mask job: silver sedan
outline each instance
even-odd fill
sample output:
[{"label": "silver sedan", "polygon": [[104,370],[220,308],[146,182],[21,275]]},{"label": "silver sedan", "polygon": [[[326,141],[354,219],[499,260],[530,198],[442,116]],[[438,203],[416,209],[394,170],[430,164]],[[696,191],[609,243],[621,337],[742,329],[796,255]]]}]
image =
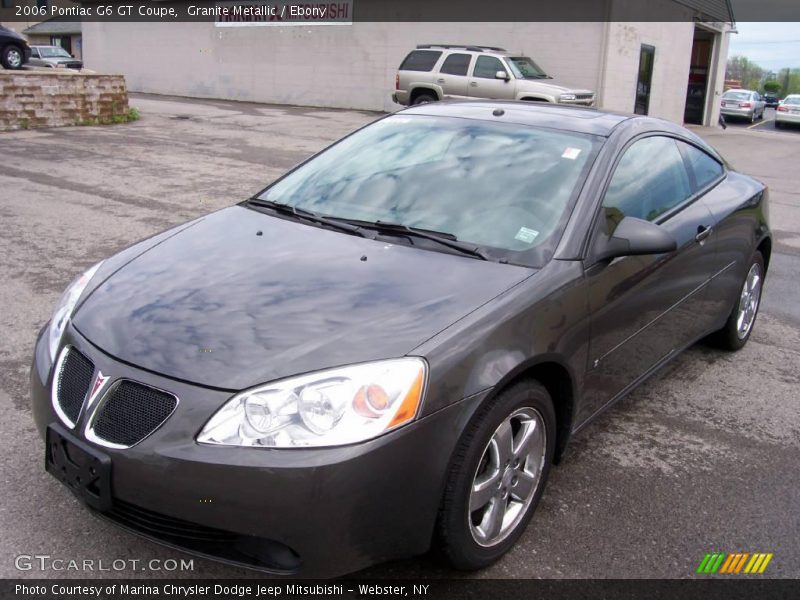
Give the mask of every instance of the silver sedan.
[{"label": "silver sedan", "polygon": [[800,94],[792,94],[787,96],[779,105],[776,110],[775,117],[775,126],[779,128],[787,124],[800,125]]},{"label": "silver sedan", "polygon": [[752,124],[755,120],[763,117],[766,106],[765,102],[758,92],[752,90],[736,89],[732,89],[724,93],[721,99],[721,114],[727,117],[747,118]]}]

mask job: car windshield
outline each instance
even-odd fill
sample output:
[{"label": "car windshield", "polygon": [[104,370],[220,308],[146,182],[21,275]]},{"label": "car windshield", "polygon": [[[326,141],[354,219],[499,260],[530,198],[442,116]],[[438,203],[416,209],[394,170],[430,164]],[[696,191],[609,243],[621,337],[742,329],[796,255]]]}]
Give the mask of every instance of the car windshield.
[{"label": "car windshield", "polygon": [[783,102],[784,105],[800,105],[800,96],[788,96]]},{"label": "car windshield", "polygon": [[599,138],[577,133],[467,119],[398,114],[381,120],[344,139],[263,191],[259,199],[285,204],[331,217],[373,223],[379,220],[449,234],[457,239],[500,251],[507,258],[523,264],[542,263],[546,243],[555,241],[599,143]]},{"label": "car windshield", "polygon": [[71,55],[67,51],[62,48],[56,47],[40,47],[39,51],[42,58],[71,58]]},{"label": "car windshield", "polygon": [[527,57],[510,57],[506,59],[508,64],[516,78],[539,79],[543,79],[549,77],[533,60]]},{"label": "car windshield", "polygon": [[730,100],[750,100],[750,92],[726,92],[722,97],[723,99]]}]

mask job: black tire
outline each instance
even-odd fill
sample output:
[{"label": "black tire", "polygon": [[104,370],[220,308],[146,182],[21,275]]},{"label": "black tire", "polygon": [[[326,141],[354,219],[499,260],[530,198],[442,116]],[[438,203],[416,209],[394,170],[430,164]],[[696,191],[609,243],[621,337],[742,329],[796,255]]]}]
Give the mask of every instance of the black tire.
[{"label": "black tire", "polygon": [[439,99],[434,96],[428,93],[421,93],[414,98],[412,105],[416,105],[428,103],[437,101]]},{"label": "black tire", "polygon": [[[547,480],[555,449],[556,420],[552,401],[546,389],[537,381],[523,380],[502,392],[491,402],[480,408],[458,443],[449,471],[445,491],[437,520],[435,546],[438,553],[450,566],[462,570],[475,570],[491,565],[510,549],[524,531],[539,502]],[[527,503],[513,497],[518,482],[514,473],[527,472],[529,467],[515,459],[510,466],[507,461],[494,472],[503,474],[489,480],[493,481],[486,489],[497,490],[490,501],[477,511],[470,513],[470,500],[476,479],[482,475],[481,468],[489,469],[489,443],[512,416],[523,412],[522,418],[533,415],[542,426],[546,438],[533,443],[538,450],[522,462],[531,462],[530,457],[536,456],[538,476],[531,485],[533,492],[526,495]],[[517,500],[521,504],[506,531],[495,541],[485,544],[478,543],[474,531],[481,525],[474,522],[478,512],[491,510],[491,503],[497,501],[508,507]],[[514,436],[520,437],[523,425],[519,425]],[[517,440],[511,437],[511,449]]]},{"label": "black tire", "polygon": [[756,111],[754,110],[749,119],[749,121],[751,124],[755,123],[756,119]]},{"label": "black tire", "polygon": [[779,121],[775,120],[775,121],[774,125],[776,129],[780,129],[783,128],[783,123]]},{"label": "black tire", "polygon": [[[763,257],[760,252],[756,250],[748,266],[745,277],[737,293],[737,297],[732,310],[724,326],[710,337],[710,341],[720,348],[731,351],[739,350],[746,344],[753,330],[757,318],[765,274],[765,266]],[[753,314],[746,332],[742,334],[739,327],[739,319],[741,306],[746,297],[743,295],[744,287],[753,268],[757,268],[760,276],[758,296]]]},{"label": "black tire", "polygon": [[24,63],[24,53],[22,49],[13,44],[9,44],[0,51],[0,63],[2,63],[3,67],[7,69],[21,69]]}]

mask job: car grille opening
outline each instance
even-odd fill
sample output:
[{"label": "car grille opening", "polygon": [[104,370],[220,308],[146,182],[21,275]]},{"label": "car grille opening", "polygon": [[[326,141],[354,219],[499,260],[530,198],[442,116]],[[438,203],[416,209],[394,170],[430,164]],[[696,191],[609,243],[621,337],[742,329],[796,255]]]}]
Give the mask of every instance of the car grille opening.
[{"label": "car grille opening", "polygon": [[103,515],[124,527],[139,534],[192,552],[239,565],[285,574],[296,572],[302,564],[299,555],[290,547],[277,541],[245,535],[201,525],[159,513],[115,498],[111,510]]},{"label": "car grille opening", "polygon": [[57,377],[56,401],[66,417],[71,421],[68,425],[73,426],[77,422],[81,409],[90,387],[94,370],[94,364],[81,353],[73,348],[69,348],[62,362]]},{"label": "car grille opening", "polygon": [[111,390],[108,397],[101,407],[92,427],[93,434],[102,441],[126,447],[134,445],[155,431],[171,414],[179,402],[176,397],[168,393],[135,382],[124,380]]}]

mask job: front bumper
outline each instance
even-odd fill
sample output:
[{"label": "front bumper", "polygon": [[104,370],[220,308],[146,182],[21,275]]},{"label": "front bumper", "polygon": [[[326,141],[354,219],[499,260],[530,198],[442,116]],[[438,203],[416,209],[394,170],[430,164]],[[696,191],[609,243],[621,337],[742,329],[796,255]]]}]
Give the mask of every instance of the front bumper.
[{"label": "front bumper", "polygon": [[[129,378],[173,393],[181,399],[175,411],[160,428],[131,449],[112,449],[88,442],[82,433],[84,414],[69,433],[110,457],[113,508],[103,515],[135,533],[193,553],[278,574],[324,578],[351,572],[378,562],[421,554],[429,548],[450,457],[460,434],[484,395],[474,396],[375,440],[350,446],[325,449],[256,449],[199,445],[193,440],[211,414],[232,396],[234,392],[214,390],[173,380],[120,363],[96,348],[69,325],[63,340],[90,358],[105,376]],[[31,386],[34,420],[43,437],[49,424],[60,421],[54,410],[50,392],[53,376],[43,331],[37,341],[31,373]]]},{"label": "front bumper", "polygon": [[587,97],[580,97],[575,100],[558,100],[559,104],[572,106],[593,107],[595,103],[595,99],[593,95],[592,97],[585,98]]}]

